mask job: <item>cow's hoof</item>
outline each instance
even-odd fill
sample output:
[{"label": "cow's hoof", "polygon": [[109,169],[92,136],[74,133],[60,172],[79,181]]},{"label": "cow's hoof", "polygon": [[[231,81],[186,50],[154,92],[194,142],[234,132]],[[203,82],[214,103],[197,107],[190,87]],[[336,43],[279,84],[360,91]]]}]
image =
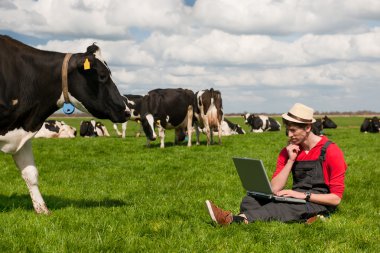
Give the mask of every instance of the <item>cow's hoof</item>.
[{"label": "cow's hoof", "polygon": [[35,207],[35,212],[38,214],[50,215],[51,213],[50,211],[45,204],[41,205]]}]

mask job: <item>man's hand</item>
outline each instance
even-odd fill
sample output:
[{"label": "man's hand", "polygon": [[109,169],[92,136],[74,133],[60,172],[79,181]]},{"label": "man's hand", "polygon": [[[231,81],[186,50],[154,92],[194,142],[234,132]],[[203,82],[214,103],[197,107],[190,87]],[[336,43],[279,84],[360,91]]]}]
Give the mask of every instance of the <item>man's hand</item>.
[{"label": "man's hand", "polygon": [[280,196],[287,197],[291,197],[299,199],[305,199],[306,196],[305,193],[301,192],[299,192],[292,190],[281,190],[275,193],[277,194],[275,195]]},{"label": "man's hand", "polygon": [[295,161],[295,160],[297,156],[300,151],[300,147],[297,145],[293,144],[289,144],[286,148],[288,153],[289,159],[289,160],[294,161]]}]

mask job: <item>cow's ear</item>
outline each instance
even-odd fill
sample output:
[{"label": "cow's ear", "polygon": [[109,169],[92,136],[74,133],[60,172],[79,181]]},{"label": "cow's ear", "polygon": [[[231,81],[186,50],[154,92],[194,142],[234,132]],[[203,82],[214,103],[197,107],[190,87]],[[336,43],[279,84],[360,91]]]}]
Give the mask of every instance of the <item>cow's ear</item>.
[{"label": "cow's ear", "polygon": [[92,54],[84,54],[77,58],[77,59],[75,64],[77,69],[83,70],[85,71],[93,69],[95,64],[95,56]]}]

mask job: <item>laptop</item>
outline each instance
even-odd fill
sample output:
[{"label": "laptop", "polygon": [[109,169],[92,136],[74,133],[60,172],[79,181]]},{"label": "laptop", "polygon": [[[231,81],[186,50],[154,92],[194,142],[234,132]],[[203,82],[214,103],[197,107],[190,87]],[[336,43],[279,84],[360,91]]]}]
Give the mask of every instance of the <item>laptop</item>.
[{"label": "laptop", "polygon": [[263,164],[261,160],[257,159],[245,158],[233,157],[233,161],[243,186],[249,195],[256,197],[269,199],[282,202],[301,203],[306,203],[305,200],[288,197],[283,197],[274,195]]}]

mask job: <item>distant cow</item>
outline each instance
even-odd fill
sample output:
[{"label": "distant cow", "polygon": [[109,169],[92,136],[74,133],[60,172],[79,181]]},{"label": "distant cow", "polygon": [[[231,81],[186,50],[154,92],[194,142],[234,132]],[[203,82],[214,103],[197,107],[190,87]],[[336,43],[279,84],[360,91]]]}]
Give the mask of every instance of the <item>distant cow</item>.
[{"label": "distant cow", "polygon": [[371,118],[365,118],[361,126],[360,131],[363,132],[375,133],[379,133],[380,127],[380,125],[378,117],[375,117]]},{"label": "distant cow", "polygon": [[161,140],[160,147],[165,148],[165,130],[172,129],[176,131],[174,143],[178,145],[181,134],[187,130],[188,138],[188,142],[187,146],[191,146],[192,125],[193,114],[195,99],[193,91],[186,89],[177,88],[179,89],[157,89],[149,91],[147,95],[143,97],[141,104],[141,123],[145,134],[147,138],[147,146],[149,146],[151,141],[156,140],[157,136],[155,132],[155,127],[158,127],[159,136]]},{"label": "distant cow", "polygon": [[313,123],[312,124],[312,132],[316,135],[321,135],[323,134],[323,130],[324,126],[322,119],[318,118],[320,119],[315,119],[317,120]]},{"label": "distant cow", "polygon": [[108,131],[104,124],[98,121],[92,120],[90,121],[82,121],[80,125],[80,136],[85,137],[101,137],[105,136],[108,137],[110,136]]},{"label": "distant cow", "polygon": [[64,102],[71,103],[82,111],[91,113],[94,117],[108,119],[114,122],[125,122],[130,112],[111,78],[111,72],[102,57],[98,46],[94,45],[89,46],[86,52],[73,54],[39,50],[26,45],[7,36],[0,35],[0,148],[2,152],[11,154],[28,187],[34,208],[37,213],[50,213],[38,188],[38,172],[35,164],[32,150],[31,139],[38,131],[49,116],[63,106]]},{"label": "distant cow", "polygon": [[48,120],[43,123],[43,124],[41,128],[36,134],[33,138],[75,138],[77,133],[75,128],[68,125],[63,121],[52,120]]},{"label": "distant cow", "polygon": [[[225,119],[221,122],[222,136],[227,136],[239,134],[245,134],[244,128],[243,130],[240,126],[240,125],[232,123],[232,122],[226,119]],[[217,129],[212,129],[214,135],[218,135]],[[206,129],[202,129],[198,130],[206,134]]]},{"label": "distant cow", "polygon": [[[245,130],[238,124],[236,124],[232,122],[225,118],[224,119],[222,123],[222,132],[226,132],[224,133],[230,132],[232,134],[246,134]],[[225,126],[226,124],[228,127],[228,128]],[[226,123],[223,123],[224,122]]]},{"label": "distant cow", "polygon": [[211,88],[210,90],[206,89],[198,92],[195,94],[197,103],[194,113],[196,119],[196,123],[197,145],[199,145],[199,129],[205,129],[207,137],[207,145],[213,144],[213,132],[215,129],[218,133],[219,144],[223,143],[221,140],[222,132],[221,125],[224,117],[223,112],[222,99],[220,91]]},{"label": "distant cow", "polygon": [[[141,129],[142,127],[140,123],[141,119],[140,113],[141,107],[141,102],[143,97],[142,95],[138,95],[126,94],[128,95],[123,95],[124,100],[128,107],[131,111],[131,115],[130,120],[133,120],[139,124],[140,128]],[[113,124],[113,128],[114,128],[118,136],[122,136],[122,138],[125,138],[126,134],[127,125],[128,121],[123,123],[122,124],[122,132],[119,131],[117,124]],[[140,134],[141,130],[136,134],[136,137],[140,136]]]},{"label": "distant cow", "polygon": [[245,123],[249,125],[251,128],[251,132],[260,133],[267,131],[280,131],[281,129],[281,125],[278,121],[273,118],[264,115],[246,114],[245,115],[241,115],[245,118]]},{"label": "distant cow", "polygon": [[329,118],[325,115],[322,119],[323,127],[325,129],[331,128],[333,129],[337,128],[337,125]]}]

